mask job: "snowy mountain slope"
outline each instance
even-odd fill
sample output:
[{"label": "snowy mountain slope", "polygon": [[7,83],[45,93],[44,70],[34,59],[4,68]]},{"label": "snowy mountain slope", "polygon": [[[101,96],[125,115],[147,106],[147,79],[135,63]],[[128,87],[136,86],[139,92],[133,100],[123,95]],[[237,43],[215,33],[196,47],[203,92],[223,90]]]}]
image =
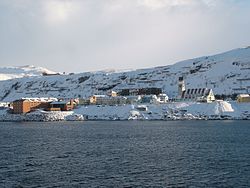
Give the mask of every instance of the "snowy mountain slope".
[{"label": "snowy mountain slope", "polygon": [[187,88],[204,87],[212,88],[215,94],[220,94],[249,93],[250,85],[250,48],[245,48],[237,49],[224,53],[212,56],[207,56],[180,62],[173,65],[138,70],[126,72],[111,73],[103,72],[99,72],[93,73],[89,72],[72,75],[63,75],[36,77],[27,77],[3,81],[0,81],[0,100],[9,101],[23,97],[65,97],[69,98],[74,97],[87,97],[94,94],[105,94],[109,90],[118,90],[124,88],[133,88],[158,87],[162,88],[165,93],[172,97],[177,95],[177,81],[179,76],[184,76]]},{"label": "snowy mountain slope", "polygon": [[26,65],[28,66],[12,67],[6,67],[0,68],[0,80],[6,80],[10,79],[26,77],[35,76],[40,76],[44,73],[50,74],[54,74],[56,73],[45,68],[32,66],[33,65]]}]

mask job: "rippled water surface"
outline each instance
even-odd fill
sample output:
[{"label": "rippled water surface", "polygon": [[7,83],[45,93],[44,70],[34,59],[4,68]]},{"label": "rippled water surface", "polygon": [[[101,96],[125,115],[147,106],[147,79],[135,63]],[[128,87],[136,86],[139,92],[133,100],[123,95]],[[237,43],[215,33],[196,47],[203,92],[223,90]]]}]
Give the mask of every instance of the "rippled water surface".
[{"label": "rippled water surface", "polygon": [[0,123],[0,187],[250,187],[250,121],[180,121],[176,122],[168,121],[126,121],[118,122],[99,121],[97,122],[67,122],[45,123]]}]

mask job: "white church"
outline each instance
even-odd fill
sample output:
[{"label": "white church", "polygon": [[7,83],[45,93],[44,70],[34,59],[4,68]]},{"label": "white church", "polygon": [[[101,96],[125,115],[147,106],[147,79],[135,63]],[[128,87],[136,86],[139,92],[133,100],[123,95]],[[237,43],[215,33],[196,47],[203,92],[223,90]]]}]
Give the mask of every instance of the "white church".
[{"label": "white church", "polygon": [[209,103],[215,101],[215,97],[213,93],[212,89],[204,88],[196,88],[186,89],[184,79],[183,77],[179,77],[178,88],[178,99],[181,100],[188,100],[192,101],[205,102]]}]

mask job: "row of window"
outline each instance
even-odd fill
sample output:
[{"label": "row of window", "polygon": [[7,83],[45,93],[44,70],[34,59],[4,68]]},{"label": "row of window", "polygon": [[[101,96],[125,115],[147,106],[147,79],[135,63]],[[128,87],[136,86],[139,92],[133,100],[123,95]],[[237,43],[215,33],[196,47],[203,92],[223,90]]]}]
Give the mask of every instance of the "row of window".
[{"label": "row of window", "polygon": [[206,88],[198,88],[200,89],[197,88],[195,89],[189,89],[187,90],[187,94],[198,94],[196,93],[200,94],[203,94],[205,92]]}]

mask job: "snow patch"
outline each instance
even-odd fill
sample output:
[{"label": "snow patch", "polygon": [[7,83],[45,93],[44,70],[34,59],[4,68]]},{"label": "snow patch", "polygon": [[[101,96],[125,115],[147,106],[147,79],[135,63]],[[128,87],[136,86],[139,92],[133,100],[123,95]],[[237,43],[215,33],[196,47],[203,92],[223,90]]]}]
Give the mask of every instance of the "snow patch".
[{"label": "snow patch", "polygon": [[36,67],[32,65],[25,65],[27,66],[11,67],[6,67],[0,68],[0,80],[7,80],[11,79],[27,77],[40,76],[44,73],[50,74],[54,74],[57,72],[52,71],[42,67]]}]

